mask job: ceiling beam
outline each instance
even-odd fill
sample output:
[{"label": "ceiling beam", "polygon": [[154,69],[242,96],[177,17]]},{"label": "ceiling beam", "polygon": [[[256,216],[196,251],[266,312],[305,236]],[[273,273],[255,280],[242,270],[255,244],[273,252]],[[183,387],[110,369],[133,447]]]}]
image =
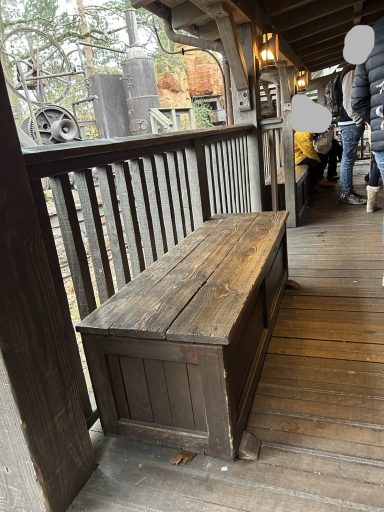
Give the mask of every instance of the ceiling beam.
[{"label": "ceiling beam", "polygon": [[340,50],[341,49],[338,50],[322,56],[314,57],[316,58],[306,59],[306,61],[305,61],[310,70],[312,66],[317,64],[319,63],[331,61],[335,60],[336,63],[344,61],[342,49]]},{"label": "ceiling beam", "polygon": [[306,8],[298,10],[293,10],[287,13],[283,16],[272,16],[272,20],[276,25],[280,31],[285,31],[306,24],[311,23],[319,19],[351,7],[355,9],[356,0],[323,0],[307,6]]},{"label": "ceiling beam", "polygon": [[185,2],[181,4],[172,8],[172,25],[174,29],[178,29],[183,28],[191,24],[191,20],[194,25],[201,25],[207,22],[207,17],[210,21],[211,18],[203,11],[195,5],[189,2]]},{"label": "ceiling beam", "polygon": [[294,1],[282,0],[264,0],[263,5],[264,3],[265,10],[268,16],[272,17],[278,15],[288,12],[292,10],[299,9],[306,7],[310,4],[317,2],[319,0],[298,0]]},{"label": "ceiling beam", "polygon": [[[284,33],[288,41],[293,42],[306,38],[309,34],[313,35],[322,33],[323,32],[327,32],[333,28],[349,23],[352,28],[354,18],[356,17],[352,6],[336,13],[324,17],[320,19],[315,23],[305,24],[288,31]],[[373,15],[383,10],[383,0],[371,0],[365,7],[362,14],[364,16]]]},{"label": "ceiling beam", "polygon": [[310,71],[315,71],[313,70],[321,69],[343,63],[344,61],[342,53],[338,53],[340,54],[336,54],[333,56],[329,56],[325,57],[322,59],[317,60],[307,64]]},{"label": "ceiling beam", "polygon": [[351,23],[341,25],[330,30],[319,34],[314,35],[310,34],[306,38],[299,41],[293,45],[294,49],[299,53],[303,49],[315,44],[321,44],[325,41],[332,39],[338,36],[345,36],[351,27]]},{"label": "ceiling beam", "polygon": [[326,41],[320,43],[316,43],[305,47],[300,51],[300,55],[304,58],[309,55],[322,52],[325,53],[328,48],[332,48],[339,45],[344,45],[345,34],[342,34]]}]

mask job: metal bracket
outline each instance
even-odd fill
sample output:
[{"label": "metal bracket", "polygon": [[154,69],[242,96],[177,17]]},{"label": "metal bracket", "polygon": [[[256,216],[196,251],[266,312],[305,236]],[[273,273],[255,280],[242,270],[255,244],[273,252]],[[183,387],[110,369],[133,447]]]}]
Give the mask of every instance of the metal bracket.
[{"label": "metal bracket", "polygon": [[292,103],[290,102],[288,103],[284,103],[283,105],[283,109],[284,113],[286,111],[292,111]]},{"label": "metal bracket", "polygon": [[238,105],[238,107],[240,111],[247,111],[251,110],[250,98],[250,94],[248,89],[245,89],[237,91]]}]

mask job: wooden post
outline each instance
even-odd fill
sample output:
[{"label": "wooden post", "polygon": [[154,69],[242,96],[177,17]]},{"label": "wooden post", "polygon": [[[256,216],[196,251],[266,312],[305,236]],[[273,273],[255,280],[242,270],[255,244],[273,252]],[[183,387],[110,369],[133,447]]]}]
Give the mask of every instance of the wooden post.
[{"label": "wooden post", "polygon": [[286,208],[290,214],[287,220],[287,227],[296,227],[298,223],[297,200],[294,152],[294,138],[292,124],[292,93],[291,88],[293,77],[293,71],[291,68],[288,73],[287,65],[285,61],[281,61],[279,64],[280,88],[282,100],[283,129],[282,130],[283,166],[285,174],[285,196]]},{"label": "wooden post", "polygon": [[1,221],[0,238],[1,253],[0,264],[0,340],[0,418],[1,476],[0,481],[3,510],[27,510],[31,512],[64,512],[90,475],[94,466],[93,454],[70,354],[65,337],[65,329],[56,295],[48,261],[7,93],[3,72],[0,65],[0,109],[2,116],[0,127],[0,150],[2,161],[0,173],[1,185],[0,217]]},{"label": "wooden post", "polygon": [[252,23],[239,25],[237,30],[240,43],[242,47],[248,74],[251,106],[251,110],[244,112],[240,112],[237,106],[236,97],[234,103],[234,120],[235,124],[248,123],[255,125],[255,130],[248,138],[248,154],[250,173],[251,199],[251,205],[252,211],[263,211],[265,208],[265,190],[262,133],[258,123],[261,119],[261,105],[260,84],[257,66],[257,45],[256,26]]}]

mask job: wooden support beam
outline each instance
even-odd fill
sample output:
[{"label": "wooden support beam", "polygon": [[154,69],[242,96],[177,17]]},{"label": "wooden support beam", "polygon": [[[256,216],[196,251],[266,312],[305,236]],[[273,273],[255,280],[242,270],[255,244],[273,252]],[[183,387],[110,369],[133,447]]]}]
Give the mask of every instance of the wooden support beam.
[{"label": "wooden support beam", "polygon": [[353,20],[353,24],[356,25],[360,24],[362,19],[363,14],[364,0],[360,0],[360,1],[354,3],[353,7],[355,15],[354,19]]},{"label": "wooden support beam", "polygon": [[286,208],[289,213],[287,224],[288,227],[296,227],[298,224],[297,197],[295,171],[294,144],[294,137],[292,123],[292,106],[291,102],[293,93],[292,86],[294,79],[294,74],[295,70],[292,66],[288,68],[286,62],[283,61],[278,63],[279,67],[280,86],[282,101],[283,128],[282,133],[283,165],[285,176],[285,196]]},{"label": "wooden support beam", "polygon": [[0,126],[0,152],[2,160],[0,171],[1,186],[0,217],[1,221],[0,238],[1,253],[0,264],[0,340],[0,402],[1,492],[0,506],[3,511],[24,510],[31,512],[64,512],[90,475],[94,467],[93,452],[83,413],[78,389],[65,336],[65,329],[35,208],[27,174],[7,93],[3,72],[0,65],[0,108],[2,119]]},{"label": "wooden support beam", "polygon": [[248,91],[248,79],[244,57],[236,32],[236,27],[234,23],[232,15],[226,11],[222,3],[209,0],[190,0],[200,10],[207,13],[216,22],[227,59],[229,63],[234,81],[237,91]]}]

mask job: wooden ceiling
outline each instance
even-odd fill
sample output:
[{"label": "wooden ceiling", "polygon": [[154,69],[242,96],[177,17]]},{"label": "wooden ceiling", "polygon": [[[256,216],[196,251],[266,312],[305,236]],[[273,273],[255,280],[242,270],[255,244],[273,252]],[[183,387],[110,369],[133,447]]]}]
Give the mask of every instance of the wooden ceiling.
[{"label": "wooden ceiling", "polygon": [[[236,0],[222,0],[223,7],[233,15],[235,23],[239,24],[254,20],[261,28],[267,24],[272,24],[278,33],[282,42],[281,49],[285,56],[299,66],[305,65],[311,72],[343,62],[342,53],[345,35],[355,24],[372,24],[384,15],[384,0]],[[207,39],[217,39],[218,35],[216,23],[203,9],[204,5],[217,4],[217,0],[132,0],[133,7],[143,7],[157,14],[171,18],[174,29],[183,29],[194,35]]]}]

